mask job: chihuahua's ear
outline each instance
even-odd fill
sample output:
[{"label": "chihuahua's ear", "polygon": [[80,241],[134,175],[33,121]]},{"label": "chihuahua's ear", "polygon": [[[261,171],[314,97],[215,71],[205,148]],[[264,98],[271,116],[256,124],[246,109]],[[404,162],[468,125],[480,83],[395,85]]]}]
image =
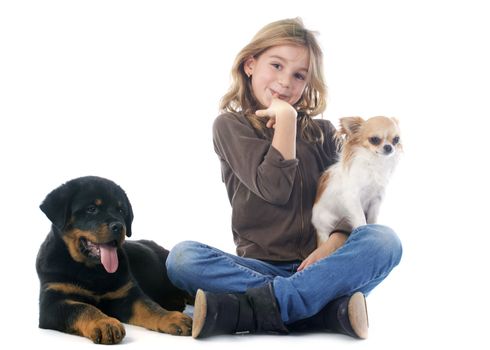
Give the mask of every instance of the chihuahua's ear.
[{"label": "chihuahua's ear", "polygon": [[391,119],[398,127],[399,125],[399,120],[395,117],[391,117]]},{"label": "chihuahua's ear", "polygon": [[362,125],[365,121],[360,117],[342,117],[344,118],[340,118],[340,128],[339,133],[344,135],[351,136],[356,133],[358,132]]}]

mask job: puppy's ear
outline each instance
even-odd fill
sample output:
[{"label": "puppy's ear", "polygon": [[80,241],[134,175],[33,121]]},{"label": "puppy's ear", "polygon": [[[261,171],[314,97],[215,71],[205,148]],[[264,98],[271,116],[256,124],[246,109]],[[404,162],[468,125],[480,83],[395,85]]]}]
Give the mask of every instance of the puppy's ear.
[{"label": "puppy's ear", "polygon": [[131,204],[127,196],[126,197],[128,212],[125,217],[126,235],[127,237],[131,237],[132,234],[131,227],[134,216]]},{"label": "puppy's ear", "polygon": [[56,227],[60,230],[63,230],[70,214],[70,203],[73,196],[73,191],[68,184],[64,184],[57,188],[47,195],[43,202],[41,203],[40,208],[52,223]]},{"label": "puppy's ear", "polygon": [[339,133],[342,134],[349,136],[349,137],[358,132],[362,125],[365,121],[360,117],[342,117],[344,118],[340,118],[340,128]]}]

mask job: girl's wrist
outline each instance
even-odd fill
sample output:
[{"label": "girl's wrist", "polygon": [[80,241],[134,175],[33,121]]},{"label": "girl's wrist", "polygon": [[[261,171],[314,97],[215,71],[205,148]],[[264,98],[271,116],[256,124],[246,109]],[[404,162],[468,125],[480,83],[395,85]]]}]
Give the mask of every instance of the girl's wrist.
[{"label": "girl's wrist", "polygon": [[333,245],[336,249],[343,245],[347,239],[347,235],[343,234],[345,233],[337,232],[333,232],[329,237],[328,241],[331,241]]},{"label": "girl's wrist", "polygon": [[297,111],[293,108],[292,107],[290,108],[285,108],[276,112],[276,119],[277,121],[284,120],[282,121],[292,122],[292,121],[296,122],[297,115]]}]

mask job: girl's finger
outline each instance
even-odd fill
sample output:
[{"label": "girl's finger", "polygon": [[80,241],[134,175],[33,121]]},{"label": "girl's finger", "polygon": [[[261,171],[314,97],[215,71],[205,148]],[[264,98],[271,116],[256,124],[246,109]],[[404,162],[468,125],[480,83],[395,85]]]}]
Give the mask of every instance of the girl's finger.
[{"label": "girl's finger", "polygon": [[308,258],[304,259],[306,260],[303,260],[299,267],[297,268],[297,272],[298,272],[304,269],[310,265]]},{"label": "girl's finger", "polygon": [[269,116],[268,110],[257,110],[255,113],[255,115],[261,117],[265,117]]}]

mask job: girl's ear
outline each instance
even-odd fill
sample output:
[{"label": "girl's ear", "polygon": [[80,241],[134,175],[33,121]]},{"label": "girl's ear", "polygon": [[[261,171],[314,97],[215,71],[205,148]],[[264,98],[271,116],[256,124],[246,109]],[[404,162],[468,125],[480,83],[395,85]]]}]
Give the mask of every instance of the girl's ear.
[{"label": "girl's ear", "polygon": [[251,56],[245,60],[243,67],[245,73],[248,77],[252,76],[256,61],[254,57],[252,56]]}]

